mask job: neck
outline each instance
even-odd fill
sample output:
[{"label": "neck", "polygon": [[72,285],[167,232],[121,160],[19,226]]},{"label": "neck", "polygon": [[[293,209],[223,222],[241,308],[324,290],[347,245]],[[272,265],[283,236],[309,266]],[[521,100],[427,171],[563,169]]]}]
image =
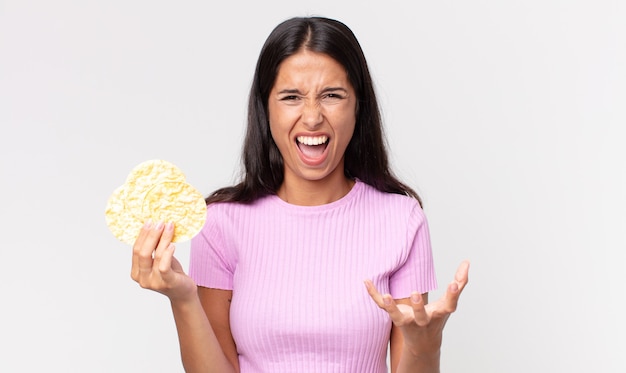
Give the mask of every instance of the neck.
[{"label": "neck", "polygon": [[291,180],[287,176],[277,193],[278,197],[286,202],[296,205],[309,206],[324,205],[339,200],[349,193],[356,181],[346,178],[343,174],[339,177],[331,178],[332,179],[310,180],[297,179]]}]

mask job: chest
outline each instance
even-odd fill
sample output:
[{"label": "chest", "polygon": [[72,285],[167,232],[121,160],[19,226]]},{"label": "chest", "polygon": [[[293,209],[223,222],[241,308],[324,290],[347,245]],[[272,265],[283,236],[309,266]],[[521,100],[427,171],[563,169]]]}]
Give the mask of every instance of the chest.
[{"label": "chest", "polygon": [[340,224],[329,221],[282,221],[277,217],[276,224],[243,238],[237,245],[238,258],[233,280],[233,298],[231,306],[231,327],[240,353],[244,356],[262,356],[266,359],[292,359],[303,354],[316,361],[327,359],[342,361],[359,356],[384,356],[391,326],[388,316],[370,298],[363,283],[364,279],[372,279],[382,292],[388,291],[388,279],[402,259],[404,243],[400,235],[390,230],[386,231],[376,224],[367,224],[356,229],[354,224]]}]

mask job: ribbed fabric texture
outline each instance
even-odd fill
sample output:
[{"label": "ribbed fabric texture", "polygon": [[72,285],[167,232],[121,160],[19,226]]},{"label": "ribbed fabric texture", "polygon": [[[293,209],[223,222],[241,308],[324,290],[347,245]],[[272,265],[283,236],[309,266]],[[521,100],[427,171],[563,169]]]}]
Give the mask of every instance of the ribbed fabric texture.
[{"label": "ribbed fabric texture", "polygon": [[274,196],[265,197],[250,205],[234,203],[211,204],[207,211],[207,222],[201,233],[192,240],[191,248],[190,275],[199,286],[233,290],[231,309],[231,329],[238,348],[241,372],[387,372],[386,355],[391,325],[388,315],[375,304],[366,291],[363,281],[371,278],[381,293],[391,293],[394,298],[407,298],[412,291],[427,292],[436,288],[436,283],[427,222],[416,200],[405,196],[380,192],[359,181],[344,198],[329,204],[318,206],[293,206]]}]

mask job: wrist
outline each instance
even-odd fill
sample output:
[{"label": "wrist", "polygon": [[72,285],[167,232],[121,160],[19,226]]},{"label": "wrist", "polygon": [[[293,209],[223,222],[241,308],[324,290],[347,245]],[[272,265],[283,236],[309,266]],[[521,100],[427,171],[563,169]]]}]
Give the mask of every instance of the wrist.
[{"label": "wrist", "polygon": [[185,311],[191,309],[201,306],[199,298],[196,291],[190,292],[183,295],[174,296],[168,297],[170,301],[171,306],[173,310]]},{"label": "wrist", "polygon": [[433,366],[439,367],[441,352],[439,348],[431,350],[425,351],[422,349],[416,349],[405,346],[403,353],[403,355],[416,362],[420,361],[420,365]]},{"label": "wrist", "polygon": [[412,373],[416,372],[425,373],[440,373],[440,350],[427,352],[421,351],[416,351],[405,347],[402,352],[396,371],[396,373]]}]

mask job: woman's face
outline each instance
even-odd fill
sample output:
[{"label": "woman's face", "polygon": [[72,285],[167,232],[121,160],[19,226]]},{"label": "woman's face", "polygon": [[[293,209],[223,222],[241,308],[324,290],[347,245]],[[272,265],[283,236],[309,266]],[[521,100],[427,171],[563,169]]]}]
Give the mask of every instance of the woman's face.
[{"label": "woman's face", "polygon": [[346,71],[337,61],[325,54],[303,50],[285,59],[280,65],[276,79],[268,100],[270,129],[274,140],[284,160],[285,182],[301,180],[321,180],[334,176],[343,178],[344,153],[354,131],[356,119],[356,96],[353,88],[349,82]]}]

